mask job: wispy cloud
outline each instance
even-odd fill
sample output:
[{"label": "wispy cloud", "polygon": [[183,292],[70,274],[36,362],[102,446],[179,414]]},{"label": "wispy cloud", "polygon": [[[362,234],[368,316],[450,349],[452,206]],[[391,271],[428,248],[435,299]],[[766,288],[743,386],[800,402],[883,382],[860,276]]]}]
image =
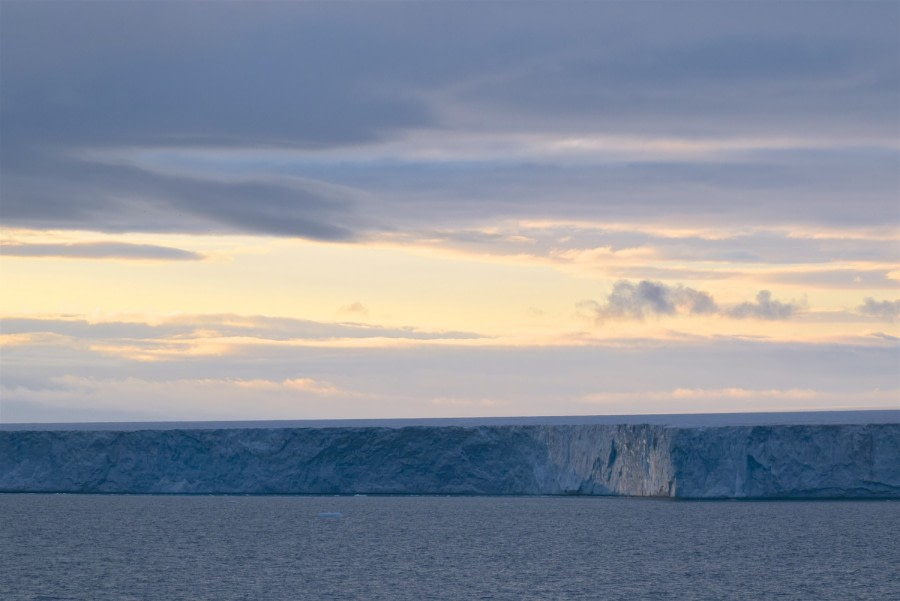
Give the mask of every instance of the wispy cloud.
[{"label": "wispy cloud", "polygon": [[2,187],[4,198],[4,221],[9,225],[30,228],[94,230],[107,232],[210,233],[250,233],[324,240],[352,240],[364,220],[355,210],[352,192],[344,187],[313,179],[281,176],[272,174],[235,177],[161,172],[143,168],[113,164],[77,158],[55,156],[41,161],[42,166],[54,174],[36,182],[32,176],[19,176],[14,167],[5,169]]},{"label": "wispy cloud", "polygon": [[800,411],[814,409],[829,409],[833,410],[887,407],[900,395],[900,390],[894,389],[887,390],[873,389],[837,393],[828,391],[805,388],[769,389],[728,387],[715,389],[705,388],[678,388],[670,390],[651,390],[635,392],[599,392],[586,395],[581,399],[584,404],[601,407],[603,412],[627,413],[639,407],[641,412],[655,412],[664,413],[684,411],[684,407],[691,406],[691,412],[717,412],[723,406],[730,406],[732,411],[745,411],[750,408],[754,411]]},{"label": "wispy cloud", "polygon": [[0,254],[10,256],[39,258],[43,257],[62,258],[95,259],[139,260],[173,261],[201,260],[205,257],[199,253],[176,248],[147,244],[140,244],[116,242],[81,242],[79,243],[44,244],[22,244],[0,243]]},{"label": "wispy cloud", "polygon": [[3,321],[4,336],[0,341],[7,345],[54,342],[139,361],[168,361],[182,358],[225,355],[260,346],[327,346],[350,347],[384,346],[401,342],[421,343],[453,341],[464,342],[482,338],[478,333],[451,331],[430,331],[409,327],[383,327],[365,324],[337,322],[333,323],[277,317],[232,315],[183,315],[161,320],[153,324],[137,321],[106,321],[92,322],[82,319],[8,318]]},{"label": "wispy cloud", "polygon": [[88,413],[104,412],[128,419],[250,419],[266,416],[272,418],[289,418],[304,414],[315,414],[317,402],[323,399],[348,401],[365,395],[339,389],[332,384],[307,377],[297,377],[281,380],[229,378],[180,378],[172,379],[157,377],[150,379],[137,377],[103,378],[68,375],[52,378],[45,387],[29,388],[18,386],[0,385],[5,398],[10,399],[14,411],[29,405],[34,412],[50,410],[61,412],[84,410]]},{"label": "wispy cloud", "polygon": [[652,390],[636,392],[606,392],[592,393],[584,397],[584,402],[595,403],[603,403],[646,400],[653,401],[667,400],[671,401],[688,400],[720,400],[724,398],[735,399],[764,399],[801,400],[813,398],[822,393],[809,389],[753,389],[730,387],[714,389],[692,388],[678,388],[667,391],[658,391]]},{"label": "wispy cloud", "polygon": [[[892,268],[888,267],[869,268],[861,267],[857,268],[821,268],[804,271],[777,271],[763,275],[766,281],[773,282],[804,285],[830,289],[862,289],[893,288],[897,286],[897,281],[891,277]],[[884,248],[881,252],[871,258],[875,259],[880,258],[888,261],[892,260],[892,249]]]},{"label": "wispy cloud", "polygon": [[347,314],[360,316],[364,317],[368,315],[369,311],[360,301],[355,301],[349,304],[341,306],[337,311],[341,314]]}]

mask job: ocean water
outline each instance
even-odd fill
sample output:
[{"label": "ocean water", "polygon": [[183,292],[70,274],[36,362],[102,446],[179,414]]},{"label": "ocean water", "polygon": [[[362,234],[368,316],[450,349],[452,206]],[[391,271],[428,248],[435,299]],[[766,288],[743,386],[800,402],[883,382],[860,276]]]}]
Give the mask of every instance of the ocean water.
[{"label": "ocean water", "polygon": [[540,600],[741,599],[880,600],[900,599],[900,501],[834,501],[694,502],[591,497],[318,497],[296,496],[144,496],[0,494],[0,599],[12,601],[191,600]]}]

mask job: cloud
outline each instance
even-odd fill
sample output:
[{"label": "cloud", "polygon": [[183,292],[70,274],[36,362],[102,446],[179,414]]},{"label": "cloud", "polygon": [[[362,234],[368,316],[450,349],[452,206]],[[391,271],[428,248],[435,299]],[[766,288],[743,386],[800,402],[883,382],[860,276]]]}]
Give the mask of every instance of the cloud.
[{"label": "cloud", "polygon": [[179,261],[188,260],[201,260],[205,257],[200,253],[169,247],[147,244],[138,244],[114,242],[85,242],[83,243],[53,244],[14,244],[0,243],[0,254],[9,256],[97,259],[143,260]]},{"label": "cloud", "polygon": [[864,409],[868,408],[891,407],[900,390],[863,389],[849,393],[806,388],[766,389],[734,387],[712,389],[708,388],[678,388],[664,391],[656,390],[621,392],[602,392],[586,394],[582,399],[582,403],[602,407],[604,412],[626,413],[637,410],[649,413],[668,413],[684,411],[686,407],[691,407],[690,412],[719,413],[723,405],[730,407],[730,412],[752,411],[757,412]]},{"label": "cloud", "polygon": [[603,305],[595,303],[591,306],[599,322],[608,319],[631,319],[642,320],[649,316],[673,315],[677,313],[692,314],[707,314],[717,312],[717,307],[711,296],[707,293],[680,285],[669,286],[662,283],[644,280],[636,284],[622,280],[615,283],[612,291]]},{"label": "cloud", "polygon": [[[893,168],[898,158],[894,149],[863,152],[833,150],[829,152],[799,151],[789,154],[762,152],[752,157],[686,160],[616,162],[598,159],[579,164],[559,157],[514,161],[506,159],[443,161],[424,158],[409,162],[387,160],[356,163],[336,160],[328,167],[314,157],[294,163],[290,169],[301,176],[334,178],[342,184],[363,187],[386,221],[404,230],[417,230],[441,222],[444,226],[475,227],[505,219],[566,219],[613,223],[682,223],[697,227],[782,226],[786,223],[845,227],[882,224],[886,216],[900,216],[892,195],[900,182]],[[801,262],[823,260],[817,248],[847,247],[847,252],[853,252],[851,244],[782,241],[775,249],[751,239],[744,241],[745,258],[789,262],[790,253],[800,251]],[[728,253],[735,244],[673,247],[683,255],[725,261],[741,256]],[[851,211],[842,200],[852,196],[856,200]],[[858,245],[863,253],[873,242]],[[484,134],[487,145],[492,136]]]},{"label": "cloud", "polygon": [[900,300],[887,300],[879,301],[873,298],[869,297],[864,299],[864,303],[857,308],[858,312],[864,315],[875,317],[887,321],[896,321],[900,315]]},{"label": "cloud", "polygon": [[728,316],[740,319],[747,318],[751,318],[771,320],[777,320],[788,319],[802,307],[798,304],[793,302],[786,303],[772,299],[771,291],[766,290],[762,290],[757,293],[756,302],[745,302],[730,308],[725,312]]},{"label": "cloud", "polygon": [[353,314],[361,316],[367,316],[369,312],[368,308],[358,301],[354,301],[348,305],[344,305],[339,308],[338,312],[341,314]]},{"label": "cloud", "polygon": [[[752,278],[759,281],[823,288],[886,289],[895,285],[886,266],[896,261],[896,242],[894,234],[879,228],[829,230],[819,227],[799,231],[785,226],[746,226],[700,227],[696,224],[677,228],[653,222],[620,223],[599,221],[530,220],[498,219],[476,230],[449,228],[387,233],[369,238],[386,244],[434,248],[479,258],[519,260],[523,262],[549,261],[557,266],[615,278],[672,281]],[[830,268],[828,263],[852,263],[854,268]],[[750,265],[771,268],[747,270]]]},{"label": "cloud", "polygon": [[800,400],[813,398],[820,394],[813,390],[807,389],[790,389],[786,390],[772,389],[750,389],[734,387],[713,389],[693,388],[679,388],[668,391],[611,392],[592,393],[584,397],[585,402],[601,404],[643,400],[650,401],[716,400],[729,399],[758,400],[763,399]]},{"label": "cloud", "polygon": [[481,337],[478,333],[457,331],[431,331],[410,327],[385,327],[366,324],[337,322],[333,323],[280,317],[221,314],[217,315],[184,315],[166,318],[155,324],[133,321],[101,321],[93,322],[82,319],[24,318],[7,318],[3,320],[3,333],[9,335],[44,334],[68,338],[89,343],[95,348],[130,348],[135,352],[141,351],[150,355],[157,353],[163,358],[170,355],[186,354],[197,345],[216,348],[222,345],[234,346],[240,344],[259,343],[324,342],[338,340],[366,340],[391,339],[423,342],[441,340],[473,340]]},{"label": "cloud", "polygon": [[872,334],[873,337],[882,339],[886,341],[897,343],[900,342],[900,337],[880,332],[876,332]]},{"label": "cloud", "polygon": [[118,232],[252,233],[326,240],[350,240],[362,220],[355,212],[352,193],[345,188],[303,178],[278,176],[218,177],[200,177],[154,171],[131,166],[53,157],[40,163],[53,174],[35,179],[33,174],[23,175],[10,168],[0,182],[4,203],[4,221],[8,224],[26,228],[71,229]]},{"label": "cloud", "polygon": [[105,378],[66,375],[52,378],[49,387],[34,388],[0,385],[4,397],[11,400],[10,410],[4,410],[4,420],[27,421],[29,414],[39,414],[49,407],[56,413],[66,413],[115,416],[121,419],[258,419],[262,416],[283,419],[314,414],[321,399],[342,403],[367,396],[340,389],[330,383],[306,377],[295,377],[282,380],[231,378],[165,378],[115,377]]},{"label": "cloud", "polygon": [[[808,271],[800,271],[769,273],[764,276],[767,281],[783,283],[810,285],[823,288],[850,289],[880,289],[896,287],[896,281],[890,277],[891,270],[884,268],[876,269],[819,269]],[[894,249],[886,247],[878,250],[881,244],[869,246],[873,254],[865,259],[876,260],[879,256],[888,261],[892,260]],[[825,254],[823,248],[820,256],[832,259],[839,253],[842,260],[846,260],[850,258],[846,253],[840,253],[839,249],[833,248],[831,253]],[[890,244],[896,246],[895,242],[891,240]]]},{"label": "cloud", "polygon": [[394,32],[373,22],[363,27],[356,16],[341,8],[327,9],[298,5],[224,5],[218,6],[130,3],[103,7],[86,4],[51,6],[12,5],[4,10],[3,33],[4,110],[11,118],[4,122],[4,137],[18,144],[62,142],[68,147],[118,144],[280,146],[318,147],[377,139],[392,129],[422,125],[430,120],[424,105],[408,92],[390,93],[374,76],[388,77],[409,61],[397,61],[398,45],[389,43]]},{"label": "cloud", "polygon": [[[543,3],[516,3],[483,12],[463,3],[426,3],[415,6],[290,3],[16,3],[6,5],[0,26],[2,195],[6,225],[111,231],[238,232],[356,242],[371,233],[420,229],[436,222],[469,226],[504,217],[597,217],[607,220],[675,217],[714,223],[880,223],[897,212],[896,134],[897,58],[894,5],[768,4],[765,10],[733,3],[715,7],[588,3],[562,13]],[[102,154],[144,157],[130,166],[101,161]],[[745,256],[767,256],[754,247]]]},{"label": "cloud", "polygon": [[788,319],[802,307],[795,302],[786,303],[772,299],[771,292],[767,290],[758,291],[755,301],[728,307],[721,307],[708,292],[697,290],[680,284],[672,285],[646,280],[635,283],[621,279],[615,283],[604,303],[591,300],[580,302],[577,308],[586,312],[599,323],[609,320],[643,320],[649,317],[681,315],[719,315],[740,319],[746,318],[767,319]]},{"label": "cloud", "polygon": [[646,265],[635,265],[633,266],[613,266],[606,271],[611,275],[622,277],[649,278],[672,280],[676,279],[711,280],[731,279],[742,275],[739,271],[715,269],[694,269],[682,267],[661,267]]},{"label": "cloud", "polygon": [[[839,10],[798,10],[768,3],[765,16],[746,5],[694,6],[701,14],[646,4],[641,7],[598,18],[603,32],[576,38],[567,52],[560,52],[551,60],[530,60],[528,67],[477,80],[464,91],[466,101],[486,106],[484,124],[503,110],[513,116],[498,116],[508,122],[525,114],[540,123],[552,119],[571,125],[587,122],[610,133],[644,128],[667,132],[718,133],[725,131],[775,132],[782,126],[789,131],[812,131],[812,123],[831,121],[829,129],[868,130],[879,119],[886,121],[893,108],[886,91],[896,87],[896,43],[889,41],[888,29],[880,24],[875,38],[861,43],[864,33],[856,29],[862,22],[882,18],[896,19],[896,12],[883,5],[868,13]],[[838,113],[838,106],[858,111],[871,101],[876,113],[858,120]],[[889,60],[877,60],[867,67],[859,61],[876,47],[895,53]],[[687,26],[690,19],[699,29]],[[623,12],[632,14],[620,21]]]}]

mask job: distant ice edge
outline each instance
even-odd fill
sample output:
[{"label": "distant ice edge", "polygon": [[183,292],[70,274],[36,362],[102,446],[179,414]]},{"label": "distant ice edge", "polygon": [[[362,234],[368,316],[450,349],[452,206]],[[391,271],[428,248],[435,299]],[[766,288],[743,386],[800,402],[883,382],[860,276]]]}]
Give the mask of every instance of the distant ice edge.
[{"label": "distant ice edge", "polygon": [[0,431],[0,492],[315,494],[617,495],[689,498],[900,498],[900,424],[684,427],[594,424],[572,425],[374,427],[101,431]]}]

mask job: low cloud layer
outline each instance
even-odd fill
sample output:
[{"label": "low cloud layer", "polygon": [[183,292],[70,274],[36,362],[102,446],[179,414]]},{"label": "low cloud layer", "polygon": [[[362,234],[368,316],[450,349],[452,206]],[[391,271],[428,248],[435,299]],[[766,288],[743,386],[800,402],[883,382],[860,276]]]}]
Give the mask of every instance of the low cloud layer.
[{"label": "low cloud layer", "polygon": [[428,331],[410,327],[385,327],[355,323],[330,323],[279,317],[232,315],[185,315],[166,319],[156,324],[119,321],[109,322],[91,322],[81,319],[49,319],[11,318],[3,320],[3,333],[8,335],[25,334],[62,336],[93,343],[104,341],[111,343],[127,342],[134,343],[140,342],[153,346],[204,340],[233,338],[254,339],[260,342],[321,341],[340,339],[396,339],[422,341],[435,340],[468,340],[480,338],[477,333],[453,331]]},{"label": "low cloud layer", "polygon": [[[149,362],[92,350],[89,345],[73,346],[69,340],[47,339],[4,347],[1,418],[4,422],[205,419],[273,419],[453,416],[670,413],[802,409],[895,408],[897,341],[879,340],[863,345],[777,343],[719,338],[630,347],[626,353],[619,345],[539,348],[508,348],[435,345],[383,348],[321,348],[247,345],[249,351],[218,355],[172,356]],[[653,378],[647,378],[648,366],[652,366]]]},{"label": "low cloud layer", "polygon": [[672,285],[646,280],[637,283],[621,280],[615,283],[612,291],[603,303],[588,301],[581,303],[580,307],[591,312],[596,320],[601,323],[610,320],[643,320],[647,318],[678,315],[707,315],[716,314],[738,319],[748,318],[774,320],[779,319],[790,319],[801,307],[796,301],[784,302],[773,299],[770,291],[766,290],[758,291],[755,302],[747,302],[732,306],[720,306],[709,293],[681,285]]},{"label": "low cloud layer", "polygon": [[84,243],[54,244],[0,244],[0,254],[9,256],[99,259],[180,261],[187,260],[200,260],[204,258],[202,254],[177,248],[146,244],[137,244],[114,242],[86,242]]}]

